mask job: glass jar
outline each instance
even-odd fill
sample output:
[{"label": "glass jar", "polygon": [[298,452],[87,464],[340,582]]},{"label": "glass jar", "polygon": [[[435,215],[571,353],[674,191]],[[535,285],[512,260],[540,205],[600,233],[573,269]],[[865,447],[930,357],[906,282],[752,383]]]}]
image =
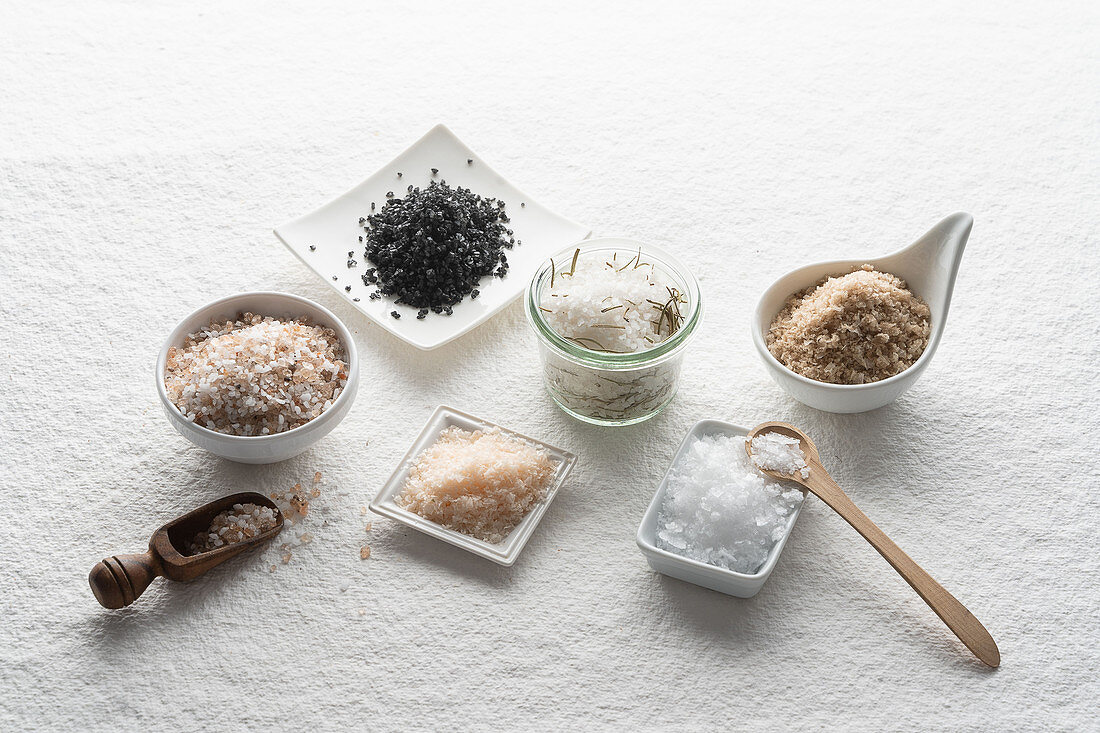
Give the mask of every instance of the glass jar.
[{"label": "glass jar", "polygon": [[[553,400],[566,412],[583,421],[599,425],[628,425],[641,422],[655,416],[669,404],[676,393],[684,350],[700,321],[702,310],[699,285],[694,276],[678,261],[658,248],[628,239],[607,238],[588,241],[559,252],[535,274],[525,299],[526,314],[538,340],[545,384]],[[550,286],[554,269],[561,273],[563,263],[569,263],[578,249],[577,259],[599,257],[607,261],[626,262],[636,256],[662,274],[684,296],[681,326],[663,341],[647,349],[630,353],[615,353],[590,349],[561,336],[546,322],[541,309],[543,291]]]}]

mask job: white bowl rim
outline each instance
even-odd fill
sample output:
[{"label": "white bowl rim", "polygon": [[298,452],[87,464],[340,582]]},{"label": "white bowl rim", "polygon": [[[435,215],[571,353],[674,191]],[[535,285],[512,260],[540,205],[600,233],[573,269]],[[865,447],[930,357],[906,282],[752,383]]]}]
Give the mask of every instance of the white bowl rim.
[{"label": "white bowl rim", "polygon": [[[160,350],[156,364],[157,391],[163,405],[174,415],[190,426],[206,434],[231,443],[256,445],[265,442],[272,442],[290,435],[299,436],[317,427],[326,415],[336,414],[336,409],[354,390],[349,388],[358,375],[358,354],[352,334],[343,321],[328,309],[318,303],[299,295],[278,291],[244,291],[213,300],[195,309],[178,321],[166,338]],[[257,436],[240,436],[215,431],[186,418],[175,404],[168,398],[165,386],[164,375],[168,350],[172,345],[173,337],[183,324],[197,317],[201,312],[234,300],[254,297],[275,297],[309,305],[329,318],[342,341],[348,358],[349,377],[342,392],[323,413],[300,426],[284,432]]]},{"label": "white bowl rim", "polygon": [[766,346],[760,327],[763,303],[768,294],[784,279],[800,271],[823,267],[836,268],[838,272],[857,263],[861,264],[894,257],[908,250],[912,244],[880,257],[820,261],[795,268],[778,277],[761,295],[751,315],[752,320],[751,324],[754,344],[764,359],[770,366],[777,367],[787,375],[804,384],[816,387],[840,392],[865,390],[890,385],[911,377],[920,372],[935,352],[942,329],[937,323],[933,323],[930,330],[929,342],[920,357],[908,368],[897,374],[882,380],[861,384],[837,384],[811,379],[792,370],[777,359]]}]

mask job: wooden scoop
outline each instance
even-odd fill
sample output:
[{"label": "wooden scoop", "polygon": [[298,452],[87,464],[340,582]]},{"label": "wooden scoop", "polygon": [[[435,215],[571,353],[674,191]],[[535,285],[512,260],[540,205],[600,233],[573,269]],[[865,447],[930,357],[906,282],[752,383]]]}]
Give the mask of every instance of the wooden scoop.
[{"label": "wooden scoop", "polygon": [[[96,598],[105,608],[118,609],[132,604],[156,577],[163,576],[175,581],[187,581],[197,578],[209,570],[246,550],[270,539],[282,531],[283,517],[279,509],[269,498],[255,492],[244,492],[225,497],[202,506],[162,526],[150,538],[148,551],[143,554],[116,555],[98,562],[89,575],[89,583]],[[252,538],[194,555],[187,554],[186,548],[196,535],[209,528],[215,516],[237,504],[251,503],[269,507],[275,512],[277,526]]]},{"label": "wooden scoop", "polygon": [[797,428],[783,422],[766,422],[749,431],[746,449],[752,457],[751,440],[758,434],[774,432],[798,439],[809,470],[809,477],[804,477],[798,472],[787,474],[761,468],[762,472],[776,479],[796,482],[814,494],[832,508],[871,544],[910,585],[977,658],[991,667],[997,667],[1000,662],[999,650],[993,638],[976,617],[908,556],[851,501],[821,465],[819,454],[812,440]]}]

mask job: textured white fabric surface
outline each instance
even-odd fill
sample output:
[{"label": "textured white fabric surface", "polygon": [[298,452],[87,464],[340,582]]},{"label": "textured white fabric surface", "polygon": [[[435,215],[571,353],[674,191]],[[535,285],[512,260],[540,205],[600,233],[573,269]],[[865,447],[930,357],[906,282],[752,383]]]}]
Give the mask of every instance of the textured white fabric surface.
[{"label": "textured white fabric surface", "polygon": [[[308,13],[262,3],[89,2],[5,3],[0,24],[0,355],[0,452],[8,500],[0,534],[5,617],[0,627],[0,728],[5,730],[370,729],[604,729],[1097,730],[1100,687],[1096,448],[1098,246],[1098,13],[1096,3],[868,3],[819,6],[707,3],[312,3]],[[535,343],[517,303],[468,336],[427,355],[403,345],[353,312],[276,242],[271,227],[348,189],[441,120],[532,197],[604,234],[627,234],[672,250],[700,274],[708,307],[674,405],[653,422],[618,431],[581,425],[554,408],[540,387]],[[693,421],[709,416],[745,424],[783,418],[805,427],[852,498],[988,626],[1004,654],[1000,670],[982,669],[889,566],[839,518],[812,498],[771,580],[754,600],[738,600],[653,574],[633,543],[636,526],[677,443]],[[162,338],[188,310],[244,288],[292,290],[332,308],[357,334],[364,383],[348,420],[308,454],[275,466],[235,466],[190,447],[161,415],[152,369]],[[869,414],[837,417],[799,406],[772,385],[751,346],[746,323],[757,296],[775,277],[807,261],[893,251],[957,209],[976,216],[942,346],[922,381],[896,404]],[[388,521],[359,515],[435,406],[444,402],[573,450],[581,461],[514,568],[501,568]],[[324,489],[304,526],[317,538],[282,566],[273,546],[181,586],[160,579],[131,609],[108,613],[90,595],[85,574],[104,555],[138,551],[165,520],[232,490],[282,490],[320,470]]]}]

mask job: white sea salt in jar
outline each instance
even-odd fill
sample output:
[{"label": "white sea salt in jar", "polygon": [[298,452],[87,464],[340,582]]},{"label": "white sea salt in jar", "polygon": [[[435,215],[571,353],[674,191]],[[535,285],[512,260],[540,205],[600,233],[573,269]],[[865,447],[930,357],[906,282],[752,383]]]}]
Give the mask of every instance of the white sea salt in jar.
[{"label": "white sea salt in jar", "polygon": [[545,382],[550,395],[561,408],[578,419],[599,425],[626,425],[641,422],[659,413],[675,396],[685,348],[701,318],[700,290],[695,277],[675,259],[657,248],[631,240],[610,238],[591,240],[558,253],[537,272],[530,285],[525,302],[527,316],[538,338]]}]

